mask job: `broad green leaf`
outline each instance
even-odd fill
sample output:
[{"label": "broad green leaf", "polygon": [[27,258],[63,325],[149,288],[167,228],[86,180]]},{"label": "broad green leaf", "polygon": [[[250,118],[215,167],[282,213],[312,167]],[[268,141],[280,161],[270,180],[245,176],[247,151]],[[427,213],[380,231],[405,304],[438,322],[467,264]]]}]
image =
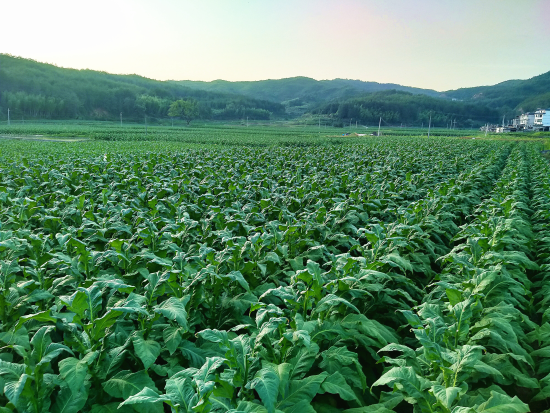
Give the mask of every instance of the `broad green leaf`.
[{"label": "broad green leaf", "polygon": [[28,334],[27,330],[23,327],[16,330],[0,333],[0,341],[4,342],[7,345],[15,344],[21,346],[27,350],[30,350],[30,343]]},{"label": "broad green leaf", "polygon": [[157,404],[171,400],[165,395],[160,395],[154,390],[148,387],[146,387],[138,393],[134,395],[127,398],[124,402],[120,403],[119,407],[124,405],[143,404]]},{"label": "broad green leaf", "polygon": [[30,320],[34,320],[41,323],[51,323],[55,324],[58,320],[50,314],[50,310],[46,310],[35,314],[21,316],[18,321],[14,328],[16,331],[23,326],[23,324]]},{"label": "broad green leaf", "polygon": [[204,364],[198,371],[196,375],[194,376],[194,380],[200,380],[204,382],[209,381],[213,379],[215,375],[217,370],[226,362],[226,359],[221,357],[209,357]]},{"label": "broad green leaf", "polygon": [[339,372],[335,372],[326,378],[322,383],[321,387],[322,393],[327,392],[333,394],[338,395],[344,400],[349,401],[353,400],[360,403],[355,394],[351,388],[347,383],[345,379]]},{"label": "broad green leaf", "polygon": [[388,385],[392,385],[396,382],[400,383],[404,389],[411,397],[419,399],[426,399],[426,394],[425,390],[431,387],[432,385],[430,381],[417,375],[414,371],[412,367],[394,367],[382,375],[372,386]]},{"label": "broad green leaf", "polygon": [[179,327],[167,327],[163,332],[163,337],[166,347],[171,355],[175,352],[182,341],[182,333],[184,332],[183,328]]},{"label": "broad green leaf", "polygon": [[189,363],[192,367],[199,368],[206,362],[206,358],[205,353],[192,342],[191,341],[183,340],[180,345],[179,348],[184,358],[189,361]]},{"label": "broad green leaf", "polygon": [[84,407],[86,403],[88,398],[88,394],[84,391],[74,391],[67,387],[62,387],[55,399],[55,403],[53,407],[53,413],[76,413],[80,411]]},{"label": "broad green leaf", "polygon": [[51,361],[63,352],[67,352],[73,355],[73,353],[67,346],[57,343],[50,343],[47,347],[45,352],[40,360],[37,364],[39,366],[50,362]]},{"label": "broad green leaf", "polygon": [[233,271],[226,275],[223,275],[223,277],[227,277],[231,279],[233,281],[237,281],[241,286],[241,287],[247,291],[251,291],[248,283],[245,279],[240,271]]},{"label": "broad green leaf", "polygon": [[172,404],[184,406],[188,409],[193,406],[198,402],[198,396],[193,386],[190,378],[183,377],[182,373],[178,373],[166,381],[166,396],[171,400]]},{"label": "broad green leaf", "polygon": [[406,357],[411,358],[416,358],[416,354],[415,351],[408,347],[400,344],[394,343],[390,343],[378,351],[379,353],[382,352],[391,352],[398,351],[403,353]]},{"label": "broad green leaf", "polygon": [[321,299],[313,310],[313,313],[320,313],[324,311],[328,310],[332,307],[342,304],[346,306],[355,312],[360,313],[360,311],[352,304],[348,301],[344,299],[333,294],[328,294]]},{"label": "broad green leaf", "polygon": [[334,346],[323,352],[322,355],[323,360],[318,366],[331,374],[342,371],[345,366],[350,366],[354,368],[359,379],[360,380],[362,389],[366,389],[366,378],[362,370],[362,367],[358,359],[358,354],[350,351],[345,347],[338,347]]},{"label": "broad green leaf", "polygon": [[119,368],[128,352],[125,349],[125,345],[113,348],[107,352],[102,361],[101,366],[102,377],[107,377],[116,372]]},{"label": "broad green leaf", "polygon": [[476,409],[478,412],[491,413],[526,413],[530,411],[529,406],[522,402],[517,396],[511,397],[495,391],[491,391],[491,396],[487,402],[483,403]]},{"label": "broad green leaf", "polygon": [[84,383],[86,377],[88,373],[88,366],[86,363],[79,360],[73,357],[69,357],[59,361],[59,367],[60,375],[66,383],[68,387],[73,393],[77,393],[82,387]]},{"label": "broad green leaf", "polygon": [[206,329],[199,332],[197,335],[198,336],[207,341],[209,341],[215,343],[228,343],[229,339],[228,332],[226,331],[214,330],[210,329]]},{"label": "broad green leaf", "polygon": [[275,405],[277,398],[279,386],[279,376],[269,368],[263,368],[257,372],[253,379],[247,384],[247,388],[255,390],[261,398],[263,404],[269,413],[275,413]]},{"label": "broad green leaf", "polygon": [[93,327],[93,332],[92,339],[99,340],[105,336],[105,329],[109,328],[116,322],[118,317],[123,313],[119,311],[109,310],[101,317],[94,320],[94,325],[86,326],[89,331]]},{"label": "broad green leaf", "polygon": [[439,385],[432,386],[432,391],[436,398],[442,405],[448,409],[450,409],[454,401],[458,395],[462,390],[460,387],[450,387],[446,388],[445,386]]},{"label": "broad green leaf", "polygon": [[186,303],[188,302],[190,297],[188,296],[180,300],[174,297],[171,297],[158,306],[155,307],[154,312],[161,314],[170,320],[176,321],[186,332],[188,328],[187,317],[187,313],[185,307]]},{"label": "broad green leaf", "polygon": [[311,406],[310,402],[306,400],[300,400],[293,404],[280,410],[285,413],[317,413],[315,409]]},{"label": "broad green leaf", "polygon": [[472,314],[472,301],[471,299],[467,301],[462,301],[458,303],[452,308],[452,312],[456,320],[457,327],[455,333],[455,345],[457,344],[459,339],[467,337],[469,333],[470,321]]},{"label": "broad green leaf", "polygon": [[305,379],[291,381],[288,393],[284,399],[277,404],[277,409],[284,410],[301,402],[307,402],[308,405],[320,390],[321,385],[325,380],[328,374],[324,372],[318,375],[306,377]]},{"label": "broad green leaf", "polygon": [[19,397],[20,397],[23,391],[28,380],[32,380],[32,378],[26,374],[22,374],[18,381],[7,382],[4,387],[4,394],[12,404],[17,405],[19,401]]},{"label": "broad green leaf", "polygon": [[309,349],[305,348],[301,349],[297,356],[293,358],[290,362],[293,366],[291,372],[290,378],[295,380],[298,379],[302,379],[308,373],[310,369],[313,365],[316,357],[319,351],[319,346],[313,342]]},{"label": "broad green leaf", "polygon": [[267,413],[267,409],[262,405],[254,403],[255,402],[245,401],[241,401],[235,410],[235,412],[240,411],[238,412],[251,413]]},{"label": "broad green leaf", "polygon": [[161,347],[159,343],[153,340],[144,340],[142,332],[137,332],[134,336],[132,340],[136,354],[142,362],[145,368],[148,369],[156,360],[159,356],[161,351]]},{"label": "broad green leaf", "polygon": [[135,373],[126,370],[118,372],[114,377],[102,384],[106,393],[113,397],[125,399],[129,398],[129,397],[138,393],[146,387],[156,390],[156,387],[153,381],[144,370]]},{"label": "broad green leaf", "polygon": [[452,413],[477,413],[473,408],[457,406],[453,408]]},{"label": "broad green leaf", "polygon": [[382,262],[385,262],[390,264],[390,265],[399,267],[402,271],[406,272],[407,271],[412,272],[413,268],[409,260],[408,260],[397,253],[391,253],[383,257]]},{"label": "broad green leaf", "polygon": [[455,289],[449,289],[448,287],[445,291],[451,305],[454,306],[460,302],[462,301],[462,293],[459,291]]}]

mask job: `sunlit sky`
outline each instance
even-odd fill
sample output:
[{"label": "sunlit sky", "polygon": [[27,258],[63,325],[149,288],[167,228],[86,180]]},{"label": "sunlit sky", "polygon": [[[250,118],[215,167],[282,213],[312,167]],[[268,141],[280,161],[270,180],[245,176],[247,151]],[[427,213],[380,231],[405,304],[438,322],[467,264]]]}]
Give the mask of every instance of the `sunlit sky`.
[{"label": "sunlit sky", "polygon": [[550,70],[550,0],[235,0],[47,0],[1,0],[0,5],[0,52],[72,68],[86,68],[124,74],[133,73],[160,80],[256,80],[303,76],[319,79],[348,78],[443,90],[472,86],[493,84],[510,79],[526,79]]}]

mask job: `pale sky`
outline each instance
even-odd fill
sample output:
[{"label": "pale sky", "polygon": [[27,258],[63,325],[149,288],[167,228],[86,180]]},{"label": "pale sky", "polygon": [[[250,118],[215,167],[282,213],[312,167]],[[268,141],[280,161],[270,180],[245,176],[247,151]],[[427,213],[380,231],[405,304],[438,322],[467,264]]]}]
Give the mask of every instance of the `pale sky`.
[{"label": "pale sky", "polygon": [[235,0],[0,0],[0,52],[72,68],[85,68],[123,74],[133,73],[160,80],[256,80],[303,76],[319,79],[348,78],[443,90],[496,83],[510,79],[526,79],[550,70],[550,0]]}]

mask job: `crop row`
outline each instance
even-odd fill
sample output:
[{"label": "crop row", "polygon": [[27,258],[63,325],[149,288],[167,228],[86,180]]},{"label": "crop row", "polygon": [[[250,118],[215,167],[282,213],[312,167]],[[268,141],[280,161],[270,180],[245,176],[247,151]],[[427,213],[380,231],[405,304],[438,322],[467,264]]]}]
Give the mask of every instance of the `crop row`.
[{"label": "crop row", "polygon": [[[417,349],[393,344],[381,350],[393,355],[383,359],[392,366],[374,385],[396,384],[399,394],[423,412],[530,411],[528,406],[517,397],[529,402],[534,411],[541,411],[546,406],[547,392],[548,354],[544,346],[549,326],[534,315],[545,307],[539,292],[532,293],[532,279],[540,268],[534,260],[545,257],[539,249],[538,257],[533,254],[536,243],[544,242],[544,236],[535,236],[532,229],[530,203],[531,173],[540,178],[546,169],[539,160],[535,166],[530,165],[530,159],[541,159],[516,147],[501,178],[497,183],[491,195],[477,208],[474,220],[461,228],[454,240],[461,241],[450,253],[443,257],[444,267],[438,282],[434,283],[424,301],[416,310],[404,312],[417,340]],[[540,207],[542,198],[548,199],[548,194],[539,190],[533,204]],[[547,209],[536,212],[540,217]],[[539,286],[544,283],[544,278],[539,280]],[[538,181],[533,187],[541,188]]]}]

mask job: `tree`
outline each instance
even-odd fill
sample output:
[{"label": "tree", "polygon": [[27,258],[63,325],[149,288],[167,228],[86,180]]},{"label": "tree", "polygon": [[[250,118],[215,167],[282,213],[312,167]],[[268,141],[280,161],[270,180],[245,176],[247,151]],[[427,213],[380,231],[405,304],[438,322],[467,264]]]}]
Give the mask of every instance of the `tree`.
[{"label": "tree", "polygon": [[199,106],[197,102],[193,100],[186,100],[180,99],[172,103],[168,111],[168,116],[173,117],[179,117],[183,119],[187,122],[187,125],[189,125],[191,121],[199,117]]}]

